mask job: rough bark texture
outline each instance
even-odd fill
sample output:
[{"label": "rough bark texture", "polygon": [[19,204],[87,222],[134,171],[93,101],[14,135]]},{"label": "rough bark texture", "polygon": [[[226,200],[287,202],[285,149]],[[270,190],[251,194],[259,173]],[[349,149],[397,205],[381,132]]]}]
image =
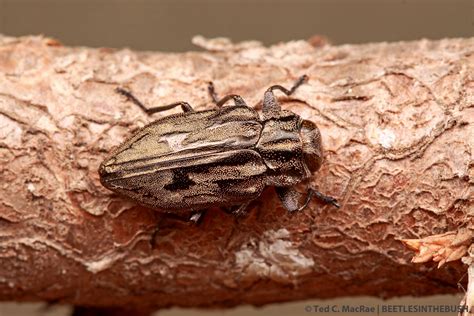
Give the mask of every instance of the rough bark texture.
[{"label": "rough bark texture", "polygon": [[[0,38],[0,292],[2,300],[47,300],[94,306],[138,306],[152,308],[171,306],[230,306],[247,303],[258,305],[306,298],[363,295],[385,297],[458,292],[457,283],[468,267],[458,262],[448,263],[438,270],[435,263],[411,264],[412,252],[402,245],[400,238],[419,238],[464,228],[474,228],[474,38],[376,44],[333,46],[297,41],[265,48],[255,42],[234,45],[225,41],[195,40],[210,51],[176,54],[64,47],[53,40],[40,37]],[[211,79],[220,94],[239,93],[251,104],[260,105],[264,90],[271,84],[289,85],[302,73],[311,78],[290,100],[282,98],[283,106],[317,123],[322,133],[326,161],[312,185],[340,200],[340,210],[313,201],[306,210],[292,216],[282,209],[273,189],[266,190],[246,218],[236,219],[218,209],[211,209],[200,227],[186,224],[114,195],[99,184],[97,169],[102,159],[134,130],[153,120],[113,90],[118,86],[129,88],[147,105],[161,105],[185,99],[199,110],[212,107],[205,87]]]}]

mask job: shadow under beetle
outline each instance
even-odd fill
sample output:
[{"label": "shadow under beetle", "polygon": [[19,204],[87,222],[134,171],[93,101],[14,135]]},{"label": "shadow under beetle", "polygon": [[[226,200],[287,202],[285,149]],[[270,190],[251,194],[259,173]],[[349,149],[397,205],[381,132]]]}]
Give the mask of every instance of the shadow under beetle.
[{"label": "shadow under beetle", "polygon": [[[128,91],[118,88],[119,92],[150,114],[181,106],[183,113],[173,114],[159,119],[142,128],[117,148],[100,166],[99,171],[101,183],[108,189],[129,197],[145,206],[178,215],[192,213],[190,220],[197,221],[206,209],[212,206],[234,207],[232,214],[243,214],[250,202],[259,197],[266,186],[274,186],[283,206],[290,212],[303,210],[314,196],[326,203],[339,207],[336,200],[309,187],[303,204],[298,203],[300,195],[292,186],[311,177],[320,167],[323,160],[320,131],[314,123],[288,110],[282,110],[274,94],[274,90],[279,90],[289,96],[309,78],[305,75],[298,79],[289,90],[280,85],[274,85],[268,88],[264,94],[262,115],[247,105],[239,95],[230,94],[219,100],[211,82],[208,91],[217,109],[196,111],[185,101],[148,109]],[[229,106],[222,106],[231,99],[236,104]]]}]

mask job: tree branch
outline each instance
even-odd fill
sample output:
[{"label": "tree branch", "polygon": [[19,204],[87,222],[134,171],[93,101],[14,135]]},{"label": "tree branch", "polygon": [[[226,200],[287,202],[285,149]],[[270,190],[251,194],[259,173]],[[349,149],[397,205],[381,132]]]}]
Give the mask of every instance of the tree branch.
[{"label": "tree branch", "polygon": [[[159,308],[169,306],[231,306],[241,304],[262,304],[308,298],[365,295],[384,297],[458,292],[457,283],[467,268],[460,262],[447,263],[438,270],[435,263],[415,264],[410,262],[412,254],[399,239],[417,239],[463,229],[473,232],[474,194],[474,38],[408,42],[334,46],[295,41],[266,48],[255,42],[233,44],[224,39],[212,41],[197,37],[196,42],[209,51],[174,54],[120,50],[63,47],[54,40],[40,37],[0,38],[0,267],[0,297],[4,300],[48,300],[87,306]],[[272,84],[290,85],[302,73],[311,77],[290,99],[282,97],[283,106],[318,124],[322,134],[326,162],[312,184],[322,192],[337,197],[342,206],[339,210],[313,201],[306,210],[290,216],[283,208],[270,187],[253,206],[248,217],[236,219],[218,209],[211,209],[200,226],[192,226],[146,208],[113,194],[100,185],[97,170],[105,156],[135,130],[159,116],[147,117],[140,109],[113,91],[120,86],[131,90],[145,105],[154,106],[184,100],[199,110],[213,107],[205,86],[212,80],[220,94],[238,93],[250,104],[260,105],[264,90]]]}]

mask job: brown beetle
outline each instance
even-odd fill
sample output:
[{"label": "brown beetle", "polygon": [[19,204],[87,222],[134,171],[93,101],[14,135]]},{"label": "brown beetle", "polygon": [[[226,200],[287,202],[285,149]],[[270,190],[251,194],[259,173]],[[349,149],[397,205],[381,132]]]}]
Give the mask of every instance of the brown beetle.
[{"label": "brown beetle", "polygon": [[[291,212],[304,209],[313,196],[339,207],[335,199],[308,188],[305,201],[300,206],[297,192],[292,186],[312,176],[321,166],[322,160],[321,134],[316,124],[288,110],[282,110],[274,94],[274,90],[279,90],[289,96],[303,83],[307,80],[307,76],[301,76],[289,90],[279,85],[273,85],[264,93],[262,117],[238,95],[228,95],[218,101],[212,82],[208,89],[217,107],[213,110],[195,111],[187,102],[179,102],[164,106],[148,109],[129,92],[122,89],[117,89],[149,114],[181,106],[183,113],[169,115],[157,120],[142,128],[115,150],[100,166],[99,171],[102,184],[111,190],[127,196],[148,207],[178,214],[192,210],[191,220],[197,220],[206,209],[212,206],[236,206],[232,213],[240,214],[244,212],[250,202],[260,196],[266,186],[274,186],[285,208]],[[235,105],[223,106],[228,100],[234,100]]]}]

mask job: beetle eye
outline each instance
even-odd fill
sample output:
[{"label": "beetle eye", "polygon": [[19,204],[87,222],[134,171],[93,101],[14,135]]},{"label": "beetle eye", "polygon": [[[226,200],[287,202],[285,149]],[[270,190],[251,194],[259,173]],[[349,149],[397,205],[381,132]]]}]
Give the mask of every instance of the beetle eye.
[{"label": "beetle eye", "polygon": [[316,125],[312,122],[304,119],[301,126],[300,135],[303,144],[302,147],[304,156],[304,160],[309,169],[312,173],[316,172],[321,167],[322,161],[322,156],[321,135],[319,130]]}]

